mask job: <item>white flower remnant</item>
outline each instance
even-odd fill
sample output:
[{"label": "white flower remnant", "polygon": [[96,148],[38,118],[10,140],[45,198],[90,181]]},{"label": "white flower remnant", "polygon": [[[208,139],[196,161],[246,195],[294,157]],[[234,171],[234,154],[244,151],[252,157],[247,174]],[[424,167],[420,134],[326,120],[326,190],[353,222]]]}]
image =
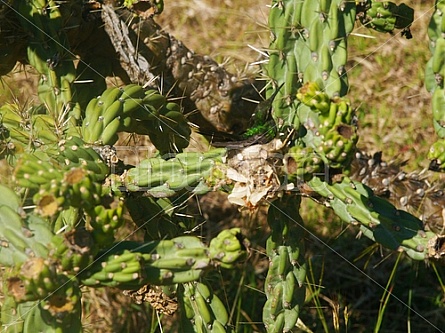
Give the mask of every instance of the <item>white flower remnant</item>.
[{"label": "white flower remnant", "polygon": [[269,153],[270,149],[269,144],[265,145],[255,145],[242,149],[230,150],[227,155],[228,167],[226,177],[235,182],[232,192],[229,194],[228,199],[231,203],[252,209],[257,207],[263,200],[272,200],[280,196],[282,191],[294,189],[292,184],[282,186],[276,170],[282,167],[282,159]]}]

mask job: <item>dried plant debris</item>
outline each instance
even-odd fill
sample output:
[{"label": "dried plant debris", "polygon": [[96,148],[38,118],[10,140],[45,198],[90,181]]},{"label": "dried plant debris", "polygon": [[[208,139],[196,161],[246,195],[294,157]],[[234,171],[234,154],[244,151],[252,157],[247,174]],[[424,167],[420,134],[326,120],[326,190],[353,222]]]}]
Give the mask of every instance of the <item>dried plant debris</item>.
[{"label": "dried plant debris", "polygon": [[[141,304],[145,302],[150,304],[154,309],[160,313],[168,315],[172,315],[176,312],[178,307],[178,303],[176,297],[176,292],[170,292],[170,295],[168,295],[164,292],[165,290],[160,286],[152,285],[148,284],[141,287],[140,289],[131,291],[129,290],[124,290],[123,294],[132,298],[136,304]],[[171,288],[168,286],[164,288]]]}]

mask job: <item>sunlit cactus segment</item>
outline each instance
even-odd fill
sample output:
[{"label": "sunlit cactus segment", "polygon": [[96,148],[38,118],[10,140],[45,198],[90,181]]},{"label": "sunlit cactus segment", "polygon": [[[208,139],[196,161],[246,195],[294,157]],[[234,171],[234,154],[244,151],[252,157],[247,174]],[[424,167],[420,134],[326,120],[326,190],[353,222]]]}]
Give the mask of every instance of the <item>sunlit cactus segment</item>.
[{"label": "sunlit cactus segment", "polygon": [[241,233],[240,228],[233,228],[231,229],[223,230],[218,236],[212,239],[209,246],[209,256],[216,262],[224,268],[234,268],[235,264],[246,258],[247,253],[249,245],[250,245],[248,241]]},{"label": "sunlit cactus segment", "polygon": [[191,130],[178,104],[167,101],[165,97],[153,90],[144,90],[140,85],[131,84],[121,88],[117,87],[108,88],[99,97],[91,99],[86,108],[81,130],[83,139],[86,143],[100,145],[113,145],[118,139],[118,133],[122,131],[144,135],[149,135],[152,142],[162,154],[180,152],[188,146]]},{"label": "sunlit cactus segment", "polygon": [[329,168],[334,169],[341,169],[348,170],[356,148],[358,137],[354,110],[347,99],[338,97],[329,98],[327,94],[321,90],[315,82],[308,82],[297,92],[297,99],[310,108],[313,113],[309,113],[304,123],[307,133],[300,144],[290,148],[285,158],[285,171],[288,175],[289,179],[293,180],[299,177],[307,178],[319,172],[329,172]]},{"label": "sunlit cactus segment", "polygon": [[[355,17],[355,6],[354,2],[336,1],[303,1],[274,1],[269,16],[269,24],[272,34],[269,61],[265,68],[269,77],[279,84],[284,83],[284,88],[277,96],[273,104],[275,117],[284,120],[286,124],[298,127],[306,109],[295,98],[297,91],[304,83],[313,81],[317,83],[326,94],[330,97],[346,95],[348,89],[348,85],[345,68],[347,59],[347,49],[346,45],[347,37],[354,27]],[[272,94],[273,88],[271,87],[267,94]]]},{"label": "sunlit cactus segment", "polygon": [[121,242],[113,246],[107,251],[99,254],[93,265],[85,272],[81,274],[81,280],[83,284],[91,286],[109,286],[124,289],[134,290],[145,284],[166,285],[196,281],[204,274],[205,270],[218,266],[225,268],[233,268],[235,264],[241,261],[246,257],[247,249],[240,243],[243,238],[237,229],[223,231],[217,238],[218,242],[213,242],[207,248],[197,237],[189,236],[182,236],[167,240],[153,241],[145,243],[127,242]]},{"label": "sunlit cactus segment", "polygon": [[212,172],[221,162],[226,153],[226,149],[216,149],[201,153],[188,152],[177,154],[172,158],[166,160],[160,157],[154,157],[141,161],[138,166],[130,169],[120,177],[112,177],[112,187],[121,191],[124,189],[131,192],[140,191],[147,191],[147,193],[155,197],[169,197],[180,191],[186,190],[193,192],[205,193],[211,190],[210,184],[206,184],[208,179],[212,178]]},{"label": "sunlit cactus segment", "polygon": [[115,240],[115,234],[124,223],[124,219],[123,215],[124,211],[124,202],[116,198],[114,199],[109,198],[109,200],[102,200],[104,201],[108,201],[105,207],[103,204],[98,204],[89,210],[89,224],[92,231],[92,237],[96,246],[99,248],[105,248],[111,245]]},{"label": "sunlit cactus segment", "polygon": [[56,153],[57,149],[56,147],[57,143],[64,135],[64,129],[54,115],[43,113],[45,109],[43,105],[37,106],[22,105],[15,103],[5,103],[0,108],[0,147],[3,146],[1,155],[8,157],[11,162],[15,160],[10,157],[18,158],[29,147],[37,151],[42,151]]},{"label": "sunlit cactus segment", "polygon": [[19,186],[33,190],[33,200],[36,205],[36,211],[42,216],[57,216],[62,210],[71,206],[87,210],[91,209],[100,203],[101,197],[107,192],[102,183],[109,171],[109,167],[105,164],[93,148],[83,146],[83,140],[70,138],[59,143],[59,154],[49,155],[43,154],[22,154],[18,160],[14,175],[14,179]]},{"label": "sunlit cactus segment", "polygon": [[47,222],[34,215],[27,216],[24,220],[21,205],[14,204],[14,198],[18,198],[16,194],[11,194],[2,184],[0,187],[2,195],[9,195],[12,201],[8,204],[3,203],[6,200],[0,200],[0,261],[2,265],[12,267],[23,263],[31,256],[46,258],[48,254],[48,250],[47,246],[51,241],[53,234]]},{"label": "sunlit cactus segment", "polygon": [[[88,145],[80,138],[76,136],[70,136],[65,139],[60,141],[58,144],[59,153],[56,160],[62,165],[64,170],[68,170],[74,168],[81,168],[91,172],[91,176],[93,180],[99,182],[103,181],[110,172],[110,168],[106,162],[108,156],[102,157],[103,147],[101,146],[97,147],[93,145]],[[113,161],[107,161],[108,163]]]}]

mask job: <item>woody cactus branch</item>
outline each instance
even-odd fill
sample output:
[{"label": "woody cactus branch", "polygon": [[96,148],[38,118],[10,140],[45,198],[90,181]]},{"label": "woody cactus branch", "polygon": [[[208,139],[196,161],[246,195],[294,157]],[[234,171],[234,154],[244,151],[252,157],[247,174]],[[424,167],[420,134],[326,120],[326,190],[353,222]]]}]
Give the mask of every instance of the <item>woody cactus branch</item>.
[{"label": "woody cactus branch", "polygon": [[445,199],[445,184],[437,180],[432,182],[433,172],[425,169],[420,171],[407,172],[403,170],[404,161],[386,161],[383,157],[382,151],[371,155],[361,152],[356,152],[351,168],[350,178],[355,181],[358,181],[371,188],[375,195],[383,198],[389,201],[398,209],[405,210],[421,219],[426,229],[434,232],[437,234],[442,234],[444,229]]},{"label": "woody cactus branch", "polygon": [[[154,78],[162,75],[163,85],[166,90],[173,89],[173,93],[178,97],[186,99],[181,102],[189,110],[199,109],[202,119],[218,130],[224,132],[239,133],[247,128],[248,122],[256,104],[246,100],[250,99],[259,99],[253,80],[246,78],[239,78],[229,72],[208,56],[197,54],[186,47],[183,43],[164,31],[158,26],[151,15],[147,17],[139,13],[139,17],[134,17],[134,13],[127,9],[115,10],[110,5],[104,4],[102,14],[105,27],[126,71],[132,82],[151,85],[155,83]],[[205,128],[207,124],[193,116],[191,119]]]}]

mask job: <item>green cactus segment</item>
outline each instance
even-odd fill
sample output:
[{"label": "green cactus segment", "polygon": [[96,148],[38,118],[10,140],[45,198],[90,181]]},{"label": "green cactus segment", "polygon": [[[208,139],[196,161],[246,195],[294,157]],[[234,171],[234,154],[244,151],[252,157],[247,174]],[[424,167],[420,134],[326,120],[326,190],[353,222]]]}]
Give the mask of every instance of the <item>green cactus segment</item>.
[{"label": "green cactus segment", "polygon": [[[432,100],[433,120],[433,125],[436,132],[440,139],[445,139],[445,112],[442,110],[445,110],[445,97],[444,90],[438,87],[433,92]],[[445,52],[443,56],[445,57]]]},{"label": "green cactus segment", "polygon": [[23,155],[15,171],[14,176],[19,186],[35,190],[37,191],[33,197],[33,201],[37,205],[36,211],[43,216],[54,216],[64,208],[70,206],[87,209],[96,206],[100,201],[100,196],[102,192],[102,184],[95,181],[96,176],[94,172],[81,167],[75,167],[67,168],[66,172],[62,169],[56,169],[54,165],[48,161],[43,161],[39,159],[34,155]]},{"label": "green cactus segment", "polygon": [[[4,293],[8,296],[1,308],[1,323],[8,326],[7,332],[33,331],[37,330],[47,332],[65,332],[70,326],[80,328],[80,292],[76,280],[72,280],[65,272],[61,273],[59,259],[51,257],[54,253],[51,247],[55,236],[48,222],[33,214],[25,214],[18,203],[18,197],[7,188],[0,186],[2,198],[0,202],[0,255],[1,265],[8,266],[12,268],[4,272]],[[8,195],[11,201],[6,205],[4,195]],[[40,300],[39,304],[29,302]],[[33,313],[38,310],[38,314]]]},{"label": "green cactus segment", "polygon": [[[193,254],[188,254],[188,257],[181,254],[175,255],[174,250],[178,249],[173,241],[160,241],[146,244],[120,243],[118,249],[114,248],[109,252],[103,255],[99,254],[99,256],[92,266],[83,274],[81,274],[81,280],[84,285],[93,286],[108,286],[131,290],[136,289],[145,284],[154,284],[158,285],[167,284],[172,284],[190,281],[198,279],[202,273],[202,269],[209,265],[209,260],[205,255],[205,248],[193,248]],[[193,267],[197,262],[202,268]],[[121,249],[126,246],[128,249]]]},{"label": "green cactus segment", "polygon": [[382,2],[368,0],[366,1],[355,1],[358,3],[357,7],[358,17],[362,24],[379,32],[384,32],[391,33],[396,29],[404,29],[407,38],[410,38],[409,28],[413,22],[414,18],[414,10],[408,6],[404,4],[397,5],[394,3],[386,1]]},{"label": "green cactus segment", "polygon": [[42,186],[49,188],[54,184],[62,180],[63,176],[61,170],[57,170],[53,164],[46,155],[39,155],[43,158],[39,158],[37,154],[34,155],[30,154],[24,154],[19,161],[15,170],[15,178],[19,186],[26,187],[32,189],[38,189]]},{"label": "green cactus segment", "polygon": [[24,332],[37,332],[60,333],[67,332],[82,333],[81,312],[81,292],[76,280],[71,279],[66,276],[62,276],[59,287],[55,293],[51,294],[48,298],[29,308],[25,313],[23,328]]},{"label": "green cactus segment", "polygon": [[67,226],[73,228],[82,218],[90,229],[94,229],[93,237],[97,247],[102,248],[114,242],[114,232],[123,225],[123,207],[124,203],[109,196],[109,188],[102,185],[109,172],[109,168],[92,147],[87,147],[79,137],[70,137],[65,140],[61,140],[58,145],[58,154],[51,157],[44,154],[22,154],[15,170],[14,177],[18,185],[31,190],[36,207],[35,211],[41,216],[55,218],[54,228],[55,232]]},{"label": "green cactus segment", "polygon": [[344,98],[337,97],[329,98],[327,94],[322,91],[314,81],[306,84],[297,92],[297,97],[299,101],[310,108],[311,112],[307,116],[306,120],[303,124],[307,131],[306,135],[302,138],[300,144],[290,148],[285,158],[286,172],[290,180],[294,181],[297,177],[308,178],[312,177],[314,173],[319,173],[324,172],[326,168],[337,169],[348,169],[351,163],[355,151],[358,138],[357,129],[354,123],[354,111],[349,102]]},{"label": "green cactus segment", "polygon": [[19,196],[11,189],[1,184],[0,185],[0,207],[3,206],[7,206],[13,210],[13,211],[18,212],[21,207],[21,201]]},{"label": "green cactus segment", "polygon": [[56,1],[36,0],[31,1],[15,1],[13,4],[19,13],[18,17],[23,29],[28,35],[27,59],[30,65],[34,67],[41,76],[38,88],[39,97],[49,111],[58,118],[60,115],[67,114],[74,109],[72,90],[76,71],[72,60],[72,56],[66,51],[70,49],[64,30],[63,20]]},{"label": "green cactus segment", "polygon": [[0,107],[0,126],[2,130],[0,134],[0,144],[3,143],[7,149],[0,153],[0,156],[7,155],[13,155],[17,157],[23,152],[30,149],[41,151],[51,151],[56,152],[56,144],[64,135],[64,130],[57,119],[53,115],[45,114],[46,112],[42,106],[32,107],[26,107],[13,104],[5,104]]},{"label": "green cactus segment", "polygon": [[164,107],[158,110],[154,114],[156,119],[143,121],[135,127],[135,132],[142,134],[147,131],[151,141],[163,156],[163,154],[182,152],[181,151],[188,146],[191,132],[190,128],[185,117],[182,113],[179,105],[175,103],[167,103]]},{"label": "green cactus segment", "polygon": [[49,255],[57,261],[57,266],[58,270],[73,275],[78,273],[89,266],[94,261],[94,256],[97,252],[97,246],[94,242],[94,238],[91,232],[88,231],[83,228],[76,228],[62,234],[58,234],[53,237],[49,246]]},{"label": "green cactus segment", "polygon": [[[18,196],[5,186],[0,185],[0,216],[0,264],[11,267],[24,262],[31,256],[46,258],[48,254],[47,246],[50,242],[53,235],[47,222],[34,215],[29,215],[24,218],[20,212],[22,209],[17,204]],[[5,203],[8,198],[9,202]]]},{"label": "green cactus segment", "polygon": [[[0,250],[1,256],[0,260],[2,265],[9,266],[13,266],[17,263],[25,261],[28,256],[27,252],[33,251],[32,247],[36,241],[32,238],[27,238],[27,232],[32,232],[28,229],[22,230],[24,224],[19,214],[7,206],[0,206],[0,219],[1,223],[0,228],[0,233],[1,245]],[[41,252],[41,246],[37,247],[39,252]]]},{"label": "green cactus segment", "polygon": [[211,178],[213,169],[222,162],[223,157],[226,153],[226,149],[214,149],[204,153],[194,153],[190,152],[177,154],[175,157],[167,160],[160,158],[151,158],[141,161],[137,167],[130,169],[120,177],[112,177],[113,190],[118,191],[126,190],[131,192],[140,191],[145,191],[150,195],[154,197],[169,197],[181,190],[187,190],[196,193],[204,193],[210,191],[211,187],[207,184],[206,180]]},{"label": "green cactus segment", "polygon": [[388,248],[393,250],[404,251],[414,260],[424,260],[437,255],[434,247],[436,237],[431,231],[425,231],[423,225],[422,221],[402,210],[397,210],[394,206],[383,199],[375,196],[370,188],[358,182],[351,181],[349,178],[345,177],[341,183],[328,184],[322,181],[318,178],[314,177],[309,183],[313,190],[325,198],[327,206],[332,208],[341,219],[348,223],[360,225],[360,229],[364,235]]},{"label": "green cactus segment", "polygon": [[115,233],[124,223],[124,203],[118,199],[115,199],[105,205],[98,205],[93,208],[93,210],[88,211],[89,215],[88,223],[93,232],[93,238],[96,246],[100,248],[104,248],[111,245],[115,240]]},{"label": "green cactus segment", "polygon": [[51,157],[46,154],[22,154],[15,170],[14,177],[18,185],[36,191],[33,200],[37,206],[36,210],[43,216],[53,216],[69,206],[90,210],[100,204],[101,196],[107,194],[102,184],[110,169],[101,159],[94,149],[90,147],[86,147],[81,139],[76,137],[71,137],[66,140],[61,140],[58,146],[59,154]]},{"label": "green cactus segment", "polygon": [[16,302],[20,302],[33,301],[43,299],[60,287],[60,284],[62,276],[59,277],[56,271],[56,265],[49,260],[46,260],[40,257],[35,257],[28,259],[20,265],[19,273],[9,277],[7,282],[8,284],[8,291],[14,298]]},{"label": "green cactus segment", "polygon": [[439,138],[440,139],[431,146],[428,157],[431,161],[430,169],[437,171],[444,171],[445,155],[443,152],[444,146],[443,139],[445,139],[445,93],[444,89],[445,67],[445,21],[444,17],[445,9],[445,1],[441,0],[437,0],[434,13],[431,18],[428,30],[428,34],[430,39],[430,48],[432,53],[432,57],[426,67],[425,83],[427,90],[432,93],[432,101],[433,123],[434,128]]},{"label": "green cactus segment", "polygon": [[174,238],[170,240],[153,241],[145,243],[127,242],[122,242],[110,247],[110,250],[99,254],[91,267],[80,276],[82,283],[89,286],[110,286],[130,290],[137,289],[146,284],[165,285],[195,281],[200,278],[206,269],[217,266],[228,268],[233,268],[235,264],[246,257],[246,249],[243,243],[243,238],[238,229],[231,229],[218,235],[216,242],[211,242],[208,248],[198,238],[191,236],[183,236]]},{"label": "green cactus segment", "polygon": [[95,149],[95,147],[86,145],[83,140],[76,136],[71,136],[63,140],[61,140],[58,145],[59,150],[59,154],[56,159],[64,166],[63,169],[64,172],[68,171],[67,168],[82,168],[89,171],[95,175],[91,176],[93,181],[102,182],[110,172],[110,168],[103,160],[99,154]]},{"label": "green cactus segment", "polygon": [[113,145],[118,139],[117,133],[121,131],[131,132],[150,136],[151,141],[162,154],[181,151],[188,146],[191,131],[179,105],[167,101],[165,97],[153,90],[145,90],[140,86],[133,83],[122,88],[115,87],[106,89],[101,96],[91,100],[86,108],[85,115],[82,125],[82,136],[85,142],[92,144]]},{"label": "green cactus segment", "polygon": [[[270,47],[269,61],[265,68],[267,75],[279,85],[284,84],[274,101],[273,106],[275,118],[281,118],[286,125],[291,125],[298,128],[304,117],[307,108],[299,103],[295,98],[297,91],[304,83],[315,81],[330,97],[346,95],[348,88],[348,83],[345,69],[347,58],[347,37],[354,27],[355,17],[355,3],[341,0],[325,1],[295,0],[273,1],[269,17],[269,24],[273,38]],[[268,97],[274,93],[272,85],[267,93]]]},{"label": "green cactus segment", "polygon": [[265,284],[265,291],[267,300],[263,308],[263,320],[268,332],[291,332],[297,322],[300,310],[304,303],[305,297],[305,292],[304,283],[306,276],[306,266],[304,256],[304,232],[301,226],[302,220],[298,211],[300,203],[300,197],[287,197],[272,202],[268,214],[268,223],[271,229],[271,236],[267,239],[266,249],[269,260],[269,269]]},{"label": "green cactus segment", "polygon": [[[24,322],[23,319],[32,307],[37,305],[37,302],[27,302],[18,304],[15,302],[13,297],[6,292],[7,288],[5,286],[2,291],[5,296],[2,301],[0,308],[0,323],[2,326],[2,332],[7,333],[22,333],[23,331]],[[7,284],[4,282],[4,286]]]},{"label": "green cactus segment", "polygon": [[239,228],[231,228],[233,229],[224,230],[216,237],[211,240],[209,247],[209,256],[215,261],[217,261],[220,266],[227,269],[230,269],[234,267],[234,265],[240,261],[245,259],[247,254],[246,250],[250,245],[246,239],[242,235]]},{"label": "green cactus segment", "polygon": [[178,297],[180,301],[182,319],[184,324],[183,332],[223,333],[234,331],[227,325],[229,316],[223,303],[219,297],[213,293],[208,284],[201,282],[191,282],[189,283],[185,283],[178,288]]},{"label": "green cactus segment", "polygon": [[124,89],[116,87],[109,88],[104,91],[101,96],[91,100],[87,106],[82,125],[82,137],[85,142],[92,144],[113,145],[118,139],[117,134],[124,121],[124,109],[127,113],[139,107],[137,103],[144,94],[142,87],[135,85],[129,85]]}]

